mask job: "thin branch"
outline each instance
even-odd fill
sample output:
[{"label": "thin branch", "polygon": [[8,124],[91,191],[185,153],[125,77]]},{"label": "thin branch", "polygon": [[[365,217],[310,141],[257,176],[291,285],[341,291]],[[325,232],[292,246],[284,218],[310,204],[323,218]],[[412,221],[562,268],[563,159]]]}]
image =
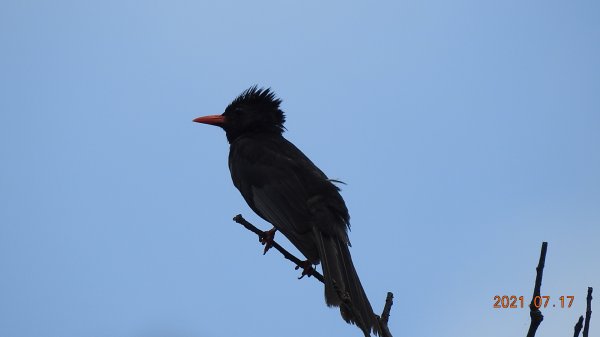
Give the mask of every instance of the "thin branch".
[{"label": "thin branch", "polygon": [[[302,268],[306,265],[304,262],[290,253],[284,248],[276,242],[274,240],[272,243],[272,247],[279,251],[285,258],[293,262],[297,267]],[[264,237],[264,231],[260,230],[256,227],[243,218],[241,214],[238,214],[232,219],[236,222],[242,225],[247,229],[258,235],[259,239]],[[324,279],[322,275],[317,271],[313,269],[311,273],[307,276],[314,276],[318,280],[324,284]]]},{"label": "thin branch", "polygon": [[538,265],[536,269],[537,274],[536,277],[533,295],[530,305],[529,304],[531,321],[528,332],[526,336],[529,337],[534,337],[537,329],[543,320],[543,316],[540,310],[535,304],[536,297],[538,299],[538,303],[541,304],[540,292],[544,267],[545,263],[545,259],[547,250],[547,242],[543,242],[542,245],[540,257]]},{"label": "thin branch", "polygon": [[578,337],[581,330],[583,326],[583,320],[584,320],[583,316],[580,316],[578,320],[578,321],[574,327],[574,337]]},{"label": "thin branch", "polygon": [[[393,293],[389,292],[387,294],[385,305],[381,316],[375,315],[376,316],[380,326],[380,337],[393,337],[388,327],[388,324],[391,308],[393,304]],[[293,262],[298,267],[295,269],[304,268],[305,262],[296,257],[276,242],[273,239],[272,243],[272,247],[279,251],[285,258]],[[238,214],[232,219],[236,222],[242,225],[247,229],[256,234],[260,240],[264,238],[265,232],[259,229],[243,218],[241,214]],[[313,276],[322,283],[324,283],[323,277],[320,273],[313,269],[308,276]],[[344,299],[344,295],[339,297]]]},{"label": "thin branch", "polygon": [[384,308],[381,317],[381,321],[385,323],[386,324],[388,323],[390,314],[391,308],[393,304],[393,293],[389,292],[388,291],[387,295]]},{"label": "thin branch", "polygon": [[377,316],[379,323],[380,327],[381,337],[393,337],[388,327],[388,323],[390,315],[391,308],[393,304],[393,294],[392,292],[388,292],[386,298],[385,305],[383,310],[381,316]]},{"label": "thin branch", "polygon": [[591,308],[592,294],[593,289],[592,287],[588,287],[587,300],[587,304],[585,320],[583,331],[583,337],[588,337],[590,321],[592,312]]}]

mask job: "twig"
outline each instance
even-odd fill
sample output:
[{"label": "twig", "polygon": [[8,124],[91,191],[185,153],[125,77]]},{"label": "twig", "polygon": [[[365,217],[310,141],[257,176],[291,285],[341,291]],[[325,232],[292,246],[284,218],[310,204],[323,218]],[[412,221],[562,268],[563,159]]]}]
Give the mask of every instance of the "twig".
[{"label": "twig", "polygon": [[590,321],[592,312],[591,308],[592,294],[593,289],[592,287],[588,287],[587,300],[587,304],[585,320],[583,331],[583,337],[588,337]]},{"label": "twig", "polygon": [[584,320],[583,316],[580,316],[578,320],[578,321],[574,327],[574,337],[578,337],[581,330],[583,326],[583,320]]},{"label": "twig", "polygon": [[381,316],[377,316],[379,323],[380,327],[381,337],[393,337],[390,331],[389,332],[388,324],[391,308],[393,304],[393,294],[392,292],[388,292],[386,298],[385,305],[383,310]]},{"label": "twig", "polygon": [[391,308],[393,304],[393,293],[389,292],[388,291],[385,304],[381,317],[382,323],[383,321],[386,325],[388,323],[390,314]]},{"label": "twig", "polygon": [[[297,267],[304,268],[304,261],[299,259],[289,252],[275,241],[272,242],[272,247],[279,251],[285,258],[293,262]],[[251,231],[259,236],[259,238],[262,238],[265,232],[260,230],[256,227],[243,218],[241,214],[238,214],[232,219],[236,222],[242,225],[247,229]],[[313,269],[311,273],[307,276],[314,276],[318,280],[324,284],[324,279],[322,275],[317,271]]]},{"label": "twig", "polygon": [[[376,316],[380,326],[380,337],[393,337],[388,327],[388,324],[391,308],[393,304],[393,293],[389,292],[387,294],[385,305],[381,316],[375,315]],[[279,251],[285,258],[295,263],[297,267],[304,268],[304,262],[290,253],[283,247],[273,240],[272,243],[272,247]],[[264,230],[263,232],[243,218],[241,214],[237,214],[233,219],[236,222],[240,224],[257,235],[260,239],[264,237]],[[314,269],[309,275],[314,277],[321,282],[324,283],[323,276]],[[336,286],[336,292],[340,293]],[[339,296],[344,300],[345,296]]]},{"label": "twig", "polygon": [[547,242],[543,242],[542,245],[540,257],[538,265],[536,269],[537,274],[536,277],[533,295],[530,305],[529,304],[531,321],[528,332],[526,336],[529,337],[534,337],[537,329],[543,320],[543,316],[540,310],[535,304],[536,297],[541,304],[540,291],[542,281],[543,271],[545,263],[545,259],[547,250]]}]

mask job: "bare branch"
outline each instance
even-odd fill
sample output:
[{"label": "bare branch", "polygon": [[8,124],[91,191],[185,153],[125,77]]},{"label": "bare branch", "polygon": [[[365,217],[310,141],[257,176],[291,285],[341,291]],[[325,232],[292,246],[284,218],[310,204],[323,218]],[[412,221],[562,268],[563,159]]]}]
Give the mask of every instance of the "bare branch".
[{"label": "bare branch", "polygon": [[393,293],[389,292],[387,294],[385,305],[381,316],[381,320],[385,323],[388,324],[386,323],[390,320],[389,319],[391,308],[393,304]]},{"label": "bare branch", "polygon": [[536,269],[537,274],[536,277],[533,295],[530,305],[529,304],[531,321],[530,326],[526,337],[534,337],[537,329],[543,320],[543,316],[539,308],[535,304],[535,300],[537,297],[540,304],[540,292],[544,267],[545,263],[545,259],[547,250],[547,242],[543,242],[542,245],[540,257],[538,265]]},{"label": "bare branch", "polygon": [[574,327],[574,337],[578,337],[581,330],[583,326],[583,316],[580,316],[578,320],[578,321]]},{"label": "bare branch", "polygon": [[[376,315],[378,321],[380,326],[380,337],[393,337],[388,327],[388,324],[391,308],[393,304],[393,294],[390,292],[387,293],[386,302],[381,317]],[[296,269],[305,267],[305,262],[296,257],[276,242],[273,239],[272,243],[272,247],[279,251],[285,258],[296,264]],[[242,225],[247,229],[256,234],[261,241],[264,238],[265,232],[259,229],[243,218],[241,214],[238,214],[232,219],[236,222]],[[320,273],[313,269],[308,276],[313,276],[322,283],[324,283],[323,277]],[[340,294],[340,298],[344,301],[345,305],[351,305],[346,295],[342,294],[336,286],[336,290]]]},{"label": "bare branch", "polygon": [[379,322],[380,328],[381,337],[393,337],[388,327],[388,324],[391,308],[393,304],[393,294],[392,292],[388,292],[387,294],[385,303],[384,308],[381,315],[377,317]]},{"label": "bare branch", "polygon": [[[305,267],[304,261],[301,260],[290,253],[284,248],[276,242],[274,240],[272,243],[272,247],[279,251],[285,258],[293,262],[297,267],[301,268]],[[264,231],[260,230],[243,218],[241,214],[238,214],[232,219],[236,222],[242,225],[247,229],[258,235],[260,240],[264,235]],[[307,276],[314,276],[318,280],[324,284],[323,276],[317,271],[313,269],[313,271]]]},{"label": "bare branch", "polygon": [[587,304],[585,320],[583,331],[583,337],[588,337],[590,321],[592,312],[591,308],[592,294],[593,289],[592,287],[588,287],[587,300]]}]

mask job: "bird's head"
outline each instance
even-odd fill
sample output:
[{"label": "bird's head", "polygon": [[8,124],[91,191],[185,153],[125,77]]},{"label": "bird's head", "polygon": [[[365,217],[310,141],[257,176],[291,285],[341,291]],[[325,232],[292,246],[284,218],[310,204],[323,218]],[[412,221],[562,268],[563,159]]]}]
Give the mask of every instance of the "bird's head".
[{"label": "bird's head", "polygon": [[285,115],[279,108],[281,102],[269,88],[265,89],[253,86],[243,92],[228,105],[223,114],[219,115],[211,115],[197,118],[192,121],[196,122],[218,126],[224,129],[229,143],[232,143],[235,139],[244,134],[259,133],[268,133],[281,134],[285,129],[283,125],[285,121]]}]

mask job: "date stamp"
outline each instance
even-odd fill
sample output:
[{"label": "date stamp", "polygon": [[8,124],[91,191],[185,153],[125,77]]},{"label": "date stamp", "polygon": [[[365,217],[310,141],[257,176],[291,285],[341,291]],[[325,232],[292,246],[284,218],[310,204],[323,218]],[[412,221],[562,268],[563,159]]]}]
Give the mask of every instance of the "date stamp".
[{"label": "date stamp", "polygon": [[[520,296],[512,295],[511,296],[505,295],[501,296],[496,294],[493,299],[494,303],[492,308],[503,309],[518,308],[522,308],[526,307],[525,302],[524,296]],[[551,302],[551,296],[536,296],[533,300],[533,304],[535,308],[547,308],[550,304],[552,308],[553,307],[557,307],[557,303],[559,308],[570,308],[574,301],[574,296],[563,296],[558,297],[558,302]]]}]

